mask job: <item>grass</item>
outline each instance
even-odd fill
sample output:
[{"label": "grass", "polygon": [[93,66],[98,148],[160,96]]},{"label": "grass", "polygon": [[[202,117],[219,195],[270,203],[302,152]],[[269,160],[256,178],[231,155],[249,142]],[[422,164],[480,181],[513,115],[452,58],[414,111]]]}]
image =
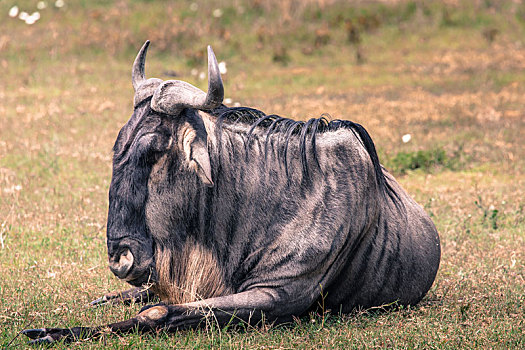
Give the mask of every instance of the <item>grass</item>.
[{"label": "grass", "polygon": [[[3,72],[0,87],[0,251],[0,346],[23,347],[26,340],[15,335],[24,327],[61,327],[102,324],[134,316],[141,305],[87,309],[83,305],[109,291],[127,288],[107,270],[105,232],[112,142],[132,111],[131,65],[137,50],[146,38],[153,40],[146,74],[167,79],[170,70],[180,78],[206,89],[198,73],[205,70],[205,45],[211,42],[219,59],[227,62],[228,73],[224,75],[226,95],[234,102],[302,120],[329,112],[331,117],[351,119],[364,125],[375,140],[382,161],[432,217],[443,240],[442,262],[434,287],[418,306],[393,312],[361,311],[343,317],[334,312],[299,319],[291,326],[220,330],[215,327],[173,334],[109,336],[101,340],[72,344],[76,348],[267,348],[487,348],[516,349],[525,347],[525,116],[525,78],[524,5],[513,1],[491,2],[401,2],[392,4],[332,2],[256,1],[243,3],[233,0],[223,0],[215,6],[196,0],[198,11],[192,10],[192,2],[130,1],[69,1],[59,10],[50,1],[38,22],[30,26],[6,15],[13,4],[30,13],[36,9],[36,1],[0,0],[0,66]],[[348,23],[358,27],[360,43],[348,42]],[[287,62],[272,59],[285,47]],[[489,40],[485,33],[493,28],[498,32]],[[412,134],[409,143],[401,141],[404,134]],[[223,10],[220,17],[212,16],[217,7]],[[355,59],[359,49],[364,59]]]}]

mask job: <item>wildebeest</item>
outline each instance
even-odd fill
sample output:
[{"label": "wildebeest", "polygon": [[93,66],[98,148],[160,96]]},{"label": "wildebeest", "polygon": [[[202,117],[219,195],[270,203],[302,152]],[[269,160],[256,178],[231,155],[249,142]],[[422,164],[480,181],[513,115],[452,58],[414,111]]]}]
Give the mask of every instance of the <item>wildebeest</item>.
[{"label": "wildebeest", "polygon": [[165,330],[170,331],[200,326],[211,313],[219,326],[234,322],[286,322],[315,309],[321,297],[325,309],[345,313],[358,308],[368,308],[387,304],[412,305],[420,301],[434,281],[440,260],[440,244],[438,234],[429,216],[406,193],[380,164],[371,137],[361,125],[345,120],[328,121],[324,118],[296,121],[244,107],[230,108],[222,104],[224,91],[216,59],[208,46],[208,93],[182,81],[165,81],[145,77],[146,41],[133,64],[134,112],[119,134],[115,143],[107,225],[107,241],[109,266],[114,275],[136,287],[120,293],[112,293],[94,301],[94,305],[117,301],[148,300],[157,295],[162,302],[142,309],[135,318],[99,327],[48,328],[24,330],[37,343],[96,336],[108,329],[114,332]]}]

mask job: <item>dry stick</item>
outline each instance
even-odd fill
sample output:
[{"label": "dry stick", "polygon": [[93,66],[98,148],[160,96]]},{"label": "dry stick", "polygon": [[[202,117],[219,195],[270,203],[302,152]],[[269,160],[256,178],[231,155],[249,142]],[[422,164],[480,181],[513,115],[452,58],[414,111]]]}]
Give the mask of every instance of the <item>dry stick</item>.
[{"label": "dry stick", "polygon": [[5,347],[5,349],[9,348],[10,346],[15,340],[21,334],[23,330],[27,329],[33,322],[36,317],[36,316],[37,315],[33,316],[31,320],[17,333]]}]

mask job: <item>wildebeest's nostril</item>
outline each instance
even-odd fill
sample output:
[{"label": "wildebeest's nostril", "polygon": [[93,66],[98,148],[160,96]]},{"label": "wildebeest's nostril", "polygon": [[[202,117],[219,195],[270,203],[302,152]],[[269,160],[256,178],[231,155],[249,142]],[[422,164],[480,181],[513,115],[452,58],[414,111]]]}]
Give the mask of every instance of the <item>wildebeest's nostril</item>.
[{"label": "wildebeest's nostril", "polygon": [[133,255],[129,249],[127,249],[119,256],[111,257],[109,260],[109,268],[118,278],[123,279],[127,276],[133,264],[134,260]]}]

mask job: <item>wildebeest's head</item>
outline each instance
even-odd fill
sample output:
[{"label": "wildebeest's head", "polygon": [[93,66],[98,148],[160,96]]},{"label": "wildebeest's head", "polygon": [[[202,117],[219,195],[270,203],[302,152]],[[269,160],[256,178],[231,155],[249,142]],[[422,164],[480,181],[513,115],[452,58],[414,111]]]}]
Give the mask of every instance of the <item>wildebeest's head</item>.
[{"label": "wildebeest's head", "polygon": [[[207,133],[198,110],[211,110],[221,105],[224,92],[217,62],[212,50],[208,47],[208,66],[209,80],[207,93],[185,82],[179,81],[164,81],[154,78],[146,79],[144,69],[149,41],[144,44],[134,63],[132,73],[132,81],[135,92],[134,101],[134,112],[130,119],[120,131],[114,146],[113,171],[109,195],[109,209],[107,227],[107,238],[109,265],[112,272],[118,277],[138,286],[156,279],[155,272],[154,241],[150,227],[154,226],[156,218],[149,215],[148,205],[149,197],[162,195],[161,191],[168,191],[172,194],[178,189],[198,184],[202,187],[213,186],[207,144]],[[180,200],[181,204],[170,202],[169,208],[173,211],[184,207],[184,196],[170,195],[171,200]],[[155,187],[152,183],[162,175],[158,168],[169,169],[169,174],[162,179],[164,185]],[[177,227],[166,227],[171,232],[177,232]],[[155,165],[162,163],[162,167]]]}]

